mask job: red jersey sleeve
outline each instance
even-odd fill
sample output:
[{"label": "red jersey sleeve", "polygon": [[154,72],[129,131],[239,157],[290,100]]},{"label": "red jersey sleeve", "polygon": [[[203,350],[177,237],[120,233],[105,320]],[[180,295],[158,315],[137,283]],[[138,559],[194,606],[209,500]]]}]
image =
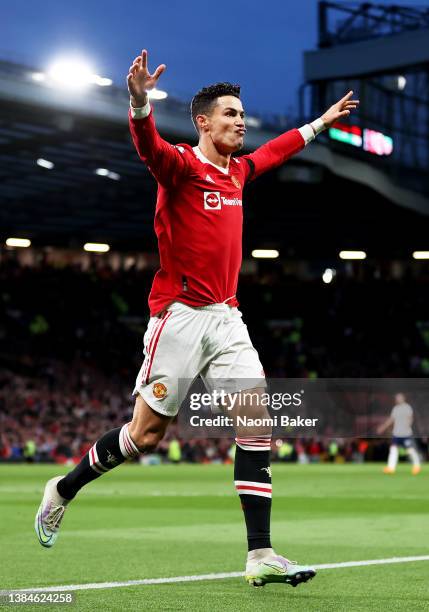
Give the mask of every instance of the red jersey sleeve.
[{"label": "red jersey sleeve", "polygon": [[305,147],[305,143],[304,139],[298,129],[292,129],[274,139],[269,141],[250,154],[239,158],[245,161],[246,182],[254,179],[263,173],[272,169],[282,164]]},{"label": "red jersey sleeve", "polygon": [[173,186],[178,184],[189,172],[189,163],[186,158],[184,149],[176,147],[163,139],[158,132],[156,128],[152,109],[150,113],[146,118],[136,119],[131,116],[131,111],[129,111],[129,120],[130,130],[134,145],[140,158],[146,165],[157,181],[164,186]]}]

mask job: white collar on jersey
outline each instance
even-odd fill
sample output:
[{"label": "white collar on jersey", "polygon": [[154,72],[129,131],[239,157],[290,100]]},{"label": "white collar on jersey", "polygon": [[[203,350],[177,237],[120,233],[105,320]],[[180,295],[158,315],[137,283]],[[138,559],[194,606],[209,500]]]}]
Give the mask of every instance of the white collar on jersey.
[{"label": "white collar on jersey", "polygon": [[227,175],[229,173],[229,169],[228,168],[224,168],[215,164],[205,157],[197,145],[193,149],[193,150],[197,158],[204,163],[210,164],[223,173]]}]

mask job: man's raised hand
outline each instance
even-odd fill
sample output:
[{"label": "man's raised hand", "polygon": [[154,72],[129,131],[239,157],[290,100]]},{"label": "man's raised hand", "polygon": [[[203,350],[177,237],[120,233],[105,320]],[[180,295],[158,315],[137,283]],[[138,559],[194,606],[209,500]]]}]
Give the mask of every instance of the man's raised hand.
[{"label": "man's raised hand", "polygon": [[336,103],[329,108],[321,117],[326,127],[330,127],[334,123],[344,117],[349,116],[351,111],[357,108],[359,104],[359,100],[352,100],[353,91],[349,91],[345,96]]},{"label": "man's raised hand", "polygon": [[137,56],[134,60],[133,64],[130,66],[127,78],[127,83],[131,101],[131,105],[136,108],[144,106],[147,102],[147,91],[148,91],[156,87],[157,81],[166,68],[165,63],[158,66],[153,74],[150,74],[147,65],[148,54],[147,50],[143,50],[140,56]]}]

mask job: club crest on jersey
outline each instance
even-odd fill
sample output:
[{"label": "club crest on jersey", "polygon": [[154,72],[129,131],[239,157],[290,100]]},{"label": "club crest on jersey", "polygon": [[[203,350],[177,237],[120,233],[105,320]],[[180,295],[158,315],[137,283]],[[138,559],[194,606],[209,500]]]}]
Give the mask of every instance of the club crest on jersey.
[{"label": "club crest on jersey", "polygon": [[231,180],[235,187],[238,187],[236,188],[241,189],[241,185],[239,181],[235,176],[231,176]]},{"label": "club crest on jersey", "polygon": [[167,390],[166,386],[162,383],[155,383],[153,386],[153,395],[158,399],[163,399],[167,394]]},{"label": "club crest on jersey", "polygon": [[221,203],[220,192],[204,192],[204,209],[207,210],[217,210],[221,209]]}]

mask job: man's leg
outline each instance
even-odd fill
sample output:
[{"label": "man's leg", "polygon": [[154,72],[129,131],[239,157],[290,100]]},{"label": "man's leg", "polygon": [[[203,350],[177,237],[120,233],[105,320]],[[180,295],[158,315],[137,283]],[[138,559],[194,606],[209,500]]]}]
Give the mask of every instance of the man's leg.
[{"label": "man's leg", "polygon": [[412,474],[415,475],[419,474],[421,470],[420,459],[419,455],[413,441],[411,439],[406,447],[407,453],[412,463]]},{"label": "man's leg", "polygon": [[46,547],[51,547],[56,541],[60,524],[66,507],[82,487],[116,467],[128,459],[142,453],[153,451],[163,436],[171,419],[152,410],[139,394],[137,397],[132,421],[105,434],[95,443],[81,461],[67,476],[54,478],[48,481],[40,508],[36,516],[35,527],[40,543]]},{"label": "man's leg", "polygon": [[[247,529],[248,553],[248,559],[260,558],[267,550],[272,553],[270,534],[271,499],[272,495],[270,456],[272,427],[268,426],[249,427],[236,425],[236,451],[234,469],[234,483],[241,502]],[[231,411],[233,418],[244,417],[248,419],[269,419],[270,415],[259,399],[266,389],[262,388],[257,388],[242,392],[237,396],[241,404]]]},{"label": "man's leg", "polygon": [[282,582],[295,586],[314,577],[317,572],[312,568],[295,564],[275,553],[271,547],[270,530],[272,487],[271,482],[271,427],[268,423],[271,416],[258,399],[266,389],[256,388],[240,394],[246,399],[233,413],[233,418],[238,415],[253,419],[262,419],[266,424],[255,427],[236,427],[236,450],[234,470],[235,486],[239,495],[247,529],[248,552],[245,576],[251,586],[262,586],[270,582]]},{"label": "man's leg", "polygon": [[259,558],[268,552],[272,553],[270,533],[271,498],[272,494],[270,458],[270,438],[250,437],[246,439],[236,439],[237,444],[234,469],[234,481],[236,489],[239,495],[247,529],[248,553],[248,560]]},{"label": "man's leg", "polygon": [[396,444],[392,444],[389,449],[388,461],[387,465],[384,469],[384,472],[388,474],[394,474],[398,462],[399,452],[398,447]]}]

